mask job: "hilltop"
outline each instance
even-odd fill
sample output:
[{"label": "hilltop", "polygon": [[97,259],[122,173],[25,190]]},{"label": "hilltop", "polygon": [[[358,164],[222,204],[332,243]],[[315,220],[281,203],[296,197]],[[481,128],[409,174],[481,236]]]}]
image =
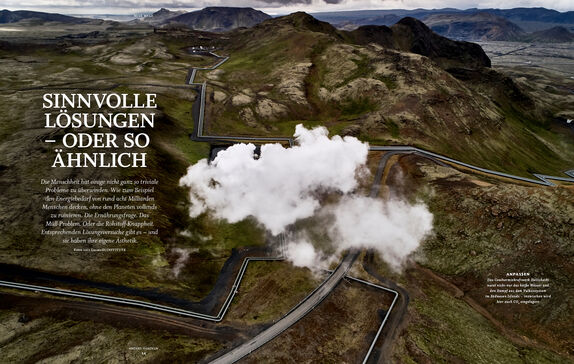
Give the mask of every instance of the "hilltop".
[{"label": "hilltop", "polygon": [[419,54],[428,57],[445,69],[452,68],[473,68],[490,67],[490,61],[482,49],[476,44],[463,41],[456,41],[440,36],[432,31],[422,22],[414,18],[406,17],[389,28],[385,26],[363,26],[349,33],[357,44],[376,43],[388,49],[392,49]]},{"label": "hilltop", "polygon": [[250,8],[228,7],[207,7],[201,10],[182,14],[167,19],[163,21],[164,24],[169,23],[173,23],[182,24],[195,30],[215,32],[223,32],[238,28],[246,27],[250,27],[272,17],[260,11]]},{"label": "hilltop", "polygon": [[552,28],[531,33],[522,37],[522,40],[528,42],[553,43],[565,43],[574,41],[574,34],[566,28],[562,26],[558,26]]}]

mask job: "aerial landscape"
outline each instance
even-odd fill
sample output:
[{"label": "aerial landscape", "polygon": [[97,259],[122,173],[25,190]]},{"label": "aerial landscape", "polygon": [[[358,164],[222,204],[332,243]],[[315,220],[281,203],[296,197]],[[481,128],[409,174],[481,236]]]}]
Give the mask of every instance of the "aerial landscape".
[{"label": "aerial landscape", "polygon": [[30,0],[23,3],[9,2],[0,13],[0,230],[0,363],[574,363],[574,36],[574,9],[568,2],[520,4],[502,9],[478,3],[336,1],[228,2],[183,5],[179,2],[78,2]]}]

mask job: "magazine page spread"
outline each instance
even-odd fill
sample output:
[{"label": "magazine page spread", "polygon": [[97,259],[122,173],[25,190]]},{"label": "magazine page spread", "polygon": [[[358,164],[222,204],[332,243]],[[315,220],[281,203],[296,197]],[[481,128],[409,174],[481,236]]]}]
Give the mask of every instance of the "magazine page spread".
[{"label": "magazine page spread", "polygon": [[574,3],[541,1],[504,3],[448,1],[218,1],[212,2],[9,0],[0,12],[0,280],[0,363],[574,363],[574,19]]}]

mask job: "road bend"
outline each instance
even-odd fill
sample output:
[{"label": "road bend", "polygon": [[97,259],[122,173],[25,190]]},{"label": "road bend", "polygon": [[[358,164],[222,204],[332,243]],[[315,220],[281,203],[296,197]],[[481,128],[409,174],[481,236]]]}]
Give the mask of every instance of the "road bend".
[{"label": "road bend", "polygon": [[343,279],[360,252],[358,250],[349,252],[343,259],[341,263],[325,281],[303,301],[272,326],[253,338],[212,361],[211,364],[233,363],[241,359],[273,339],[293,325],[310,312],[326,298],[342,279]]}]

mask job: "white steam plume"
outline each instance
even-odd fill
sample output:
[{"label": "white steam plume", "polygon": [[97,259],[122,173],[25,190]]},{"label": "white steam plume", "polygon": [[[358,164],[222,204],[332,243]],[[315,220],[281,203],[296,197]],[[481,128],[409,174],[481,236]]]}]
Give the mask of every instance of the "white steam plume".
[{"label": "white steam plume", "polygon": [[197,251],[197,249],[172,248],[172,253],[178,256],[172,268],[172,273],[174,274],[175,278],[178,278],[181,271],[183,269],[187,262],[189,258],[191,253],[193,253]]},{"label": "white steam plume", "polygon": [[[349,248],[375,248],[392,268],[398,268],[432,229],[432,215],[423,204],[412,205],[397,199],[387,201],[354,195],[360,176],[366,174],[366,165],[368,145],[355,138],[335,136],[329,139],[327,130],[321,127],[310,130],[298,125],[295,132],[296,146],[289,148],[276,144],[262,146],[259,159],[254,158],[255,146],[251,144],[237,144],[218,154],[210,165],[205,159],[190,167],[179,183],[190,188],[190,215],[194,217],[209,210],[215,217],[236,222],[252,216],[274,235],[282,233],[290,225],[301,219],[317,216],[320,221],[328,221],[325,226],[314,227],[330,238],[331,246],[317,247],[301,238],[304,234],[294,234],[298,238],[287,246],[287,257],[294,265],[308,267],[313,271],[324,266],[330,260],[324,249],[338,253]],[[322,206],[318,195],[322,192],[337,192],[343,196],[337,202]]]},{"label": "white steam plume", "polygon": [[254,159],[255,146],[251,144],[236,144],[218,154],[210,165],[205,158],[189,168],[186,176],[181,179],[180,183],[190,187],[191,208],[189,213],[194,217],[208,210],[212,211],[216,217],[225,219],[232,223],[253,216],[275,235],[284,231],[287,226],[300,219],[312,216],[320,204],[316,195],[317,190],[330,190],[348,193],[357,187],[357,175],[367,160],[368,146],[355,138],[335,136],[329,140],[327,130],[322,127],[309,130],[298,124],[294,135],[299,145],[289,148],[285,148],[279,144],[268,144],[261,147],[260,158]]},{"label": "white steam plume", "polygon": [[324,259],[321,254],[315,248],[312,244],[306,241],[302,240],[292,241],[287,244],[285,253],[288,260],[293,263],[294,266],[301,267],[307,267],[313,270],[316,268],[320,268],[325,264],[317,264],[319,263],[323,263]]},{"label": "white steam plume", "polygon": [[432,229],[433,216],[423,203],[413,205],[401,200],[392,199],[388,201],[367,197],[357,196],[344,196],[340,202],[326,209],[328,213],[334,215],[334,224],[330,226],[328,232],[336,248],[340,251],[350,248],[367,248],[377,250],[383,259],[394,269],[398,269],[410,253],[416,250],[420,242]]}]

